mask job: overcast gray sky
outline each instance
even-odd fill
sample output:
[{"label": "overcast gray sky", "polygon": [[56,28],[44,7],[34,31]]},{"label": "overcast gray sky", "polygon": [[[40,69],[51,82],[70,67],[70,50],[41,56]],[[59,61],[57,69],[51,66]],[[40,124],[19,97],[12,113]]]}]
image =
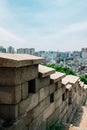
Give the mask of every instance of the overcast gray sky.
[{"label": "overcast gray sky", "polygon": [[24,47],[29,48],[33,47],[37,50],[53,50],[66,51],[79,50],[83,47],[87,47],[87,0],[0,0],[0,45],[7,47],[11,45],[12,46],[16,48],[19,48]]}]

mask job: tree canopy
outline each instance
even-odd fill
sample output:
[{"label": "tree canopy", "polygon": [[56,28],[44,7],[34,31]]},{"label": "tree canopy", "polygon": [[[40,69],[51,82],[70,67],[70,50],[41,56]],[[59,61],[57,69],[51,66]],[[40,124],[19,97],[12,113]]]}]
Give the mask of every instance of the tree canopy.
[{"label": "tree canopy", "polygon": [[76,77],[76,73],[69,68],[67,67],[63,67],[52,64],[47,64],[46,66],[53,68],[57,71],[64,73],[67,73],[65,74],[69,75],[72,74],[70,75],[75,75]]}]

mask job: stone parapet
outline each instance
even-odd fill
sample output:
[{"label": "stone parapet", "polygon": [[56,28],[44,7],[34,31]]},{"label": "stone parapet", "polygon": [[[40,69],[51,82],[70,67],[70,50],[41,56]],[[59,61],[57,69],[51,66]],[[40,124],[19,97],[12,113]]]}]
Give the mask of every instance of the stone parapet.
[{"label": "stone parapet", "polygon": [[50,68],[39,64],[43,61],[43,58],[28,55],[6,54],[0,54],[0,119],[3,120],[4,124],[0,124],[1,127],[2,125],[3,130],[47,130],[45,129],[54,123],[58,121],[66,122],[70,119],[71,122],[73,115],[74,115],[76,110],[76,106],[78,106],[85,101],[85,100],[87,96],[87,85],[85,85],[80,81],[79,77],[70,75],[66,76],[64,73],[56,72],[55,69]]}]

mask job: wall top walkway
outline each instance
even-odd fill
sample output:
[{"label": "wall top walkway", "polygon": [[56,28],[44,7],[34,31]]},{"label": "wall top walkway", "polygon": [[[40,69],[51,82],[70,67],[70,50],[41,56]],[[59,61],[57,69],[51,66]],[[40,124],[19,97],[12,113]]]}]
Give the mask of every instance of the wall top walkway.
[{"label": "wall top walkway", "polygon": [[14,54],[0,53],[0,67],[19,67],[31,65],[36,64],[42,63],[44,59],[40,57],[35,56],[26,54]]}]

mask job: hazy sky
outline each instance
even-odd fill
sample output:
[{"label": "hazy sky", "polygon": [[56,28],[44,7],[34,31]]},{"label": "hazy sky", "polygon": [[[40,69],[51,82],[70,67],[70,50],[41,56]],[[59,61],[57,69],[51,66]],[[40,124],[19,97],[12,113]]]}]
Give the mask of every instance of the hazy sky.
[{"label": "hazy sky", "polygon": [[33,47],[37,50],[53,50],[66,51],[79,50],[83,47],[87,47],[87,0],[0,0],[0,45],[7,47],[10,45],[16,48],[25,47],[29,48]]}]

